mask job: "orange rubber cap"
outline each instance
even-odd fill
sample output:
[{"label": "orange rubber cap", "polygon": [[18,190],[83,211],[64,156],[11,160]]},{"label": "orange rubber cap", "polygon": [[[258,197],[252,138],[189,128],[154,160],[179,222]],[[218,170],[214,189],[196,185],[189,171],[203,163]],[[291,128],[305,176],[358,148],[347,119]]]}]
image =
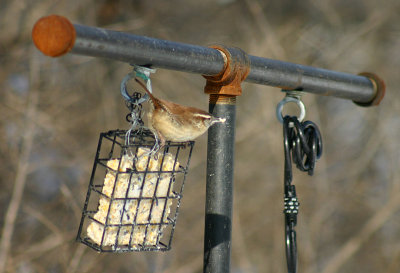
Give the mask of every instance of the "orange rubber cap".
[{"label": "orange rubber cap", "polygon": [[41,18],[37,21],[32,30],[32,38],[34,43],[39,50],[44,54],[48,56],[55,57],[60,56],[66,53],[71,50],[74,44],[76,36],[76,32],[74,27],[70,21],[66,18],[62,16],[56,15],[52,15]]}]

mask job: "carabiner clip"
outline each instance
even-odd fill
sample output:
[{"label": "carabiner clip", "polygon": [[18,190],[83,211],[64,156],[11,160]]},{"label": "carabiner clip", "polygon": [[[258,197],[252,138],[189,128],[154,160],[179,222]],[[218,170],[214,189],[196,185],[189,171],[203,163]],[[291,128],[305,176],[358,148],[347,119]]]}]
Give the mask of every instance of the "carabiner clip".
[{"label": "carabiner clip", "polygon": [[297,216],[299,204],[296,194],[295,187],[294,185],[285,186],[284,215],[285,213],[285,237],[286,257],[287,263],[288,273],[297,273],[297,249],[296,234],[295,227],[297,223]]}]

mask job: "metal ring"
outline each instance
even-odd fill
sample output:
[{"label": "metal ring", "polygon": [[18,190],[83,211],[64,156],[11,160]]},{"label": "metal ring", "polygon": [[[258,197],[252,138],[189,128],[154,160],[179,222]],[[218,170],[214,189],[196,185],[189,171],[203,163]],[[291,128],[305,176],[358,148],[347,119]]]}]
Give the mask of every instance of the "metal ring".
[{"label": "metal ring", "polygon": [[290,97],[291,96],[287,96],[279,102],[276,109],[276,115],[279,122],[283,124],[283,117],[282,113],[283,107],[284,105],[290,102],[295,102],[298,106],[300,109],[300,114],[298,118],[299,122],[303,122],[302,121],[305,117],[306,111],[305,107],[302,101],[296,98]]},{"label": "metal ring", "polygon": [[146,92],[146,94],[138,100],[134,99],[127,91],[127,89],[126,85],[129,80],[136,77],[136,72],[134,71],[132,71],[125,76],[121,82],[120,87],[120,91],[125,100],[126,100],[131,103],[140,104],[148,100],[149,97]]}]

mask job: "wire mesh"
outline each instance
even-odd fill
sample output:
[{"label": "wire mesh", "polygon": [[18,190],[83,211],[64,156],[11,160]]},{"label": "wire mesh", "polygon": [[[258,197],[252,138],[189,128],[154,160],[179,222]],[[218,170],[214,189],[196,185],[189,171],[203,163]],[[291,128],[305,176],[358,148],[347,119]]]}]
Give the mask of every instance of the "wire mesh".
[{"label": "wire mesh", "polygon": [[79,228],[77,240],[100,252],[160,251],[165,251],[170,249],[183,191],[184,182],[188,169],[194,142],[166,142],[165,146],[155,154],[151,152],[155,142],[153,134],[148,130],[141,130],[133,131],[128,134],[123,130],[114,130],[105,133],[101,133]]}]

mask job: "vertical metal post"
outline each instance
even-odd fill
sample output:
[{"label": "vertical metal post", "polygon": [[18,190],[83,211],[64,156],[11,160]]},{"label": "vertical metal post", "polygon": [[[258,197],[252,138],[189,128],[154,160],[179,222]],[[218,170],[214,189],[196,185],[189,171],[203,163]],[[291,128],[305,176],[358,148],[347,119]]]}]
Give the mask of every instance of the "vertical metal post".
[{"label": "vertical metal post", "polygon": [[204,268],[203,272],[211,273],[226,273],[230,271],[231,238],[232,220],[233,190],[234,152],[235,128],[236,106],[236,97],[231,97],[228,102],[218,103],[210,102],[209,109],[214,116],[226,118],[226,122],[214,125],[209,129],[208,136],[207,165],[206,200],[205,234],[204,243]]}]

